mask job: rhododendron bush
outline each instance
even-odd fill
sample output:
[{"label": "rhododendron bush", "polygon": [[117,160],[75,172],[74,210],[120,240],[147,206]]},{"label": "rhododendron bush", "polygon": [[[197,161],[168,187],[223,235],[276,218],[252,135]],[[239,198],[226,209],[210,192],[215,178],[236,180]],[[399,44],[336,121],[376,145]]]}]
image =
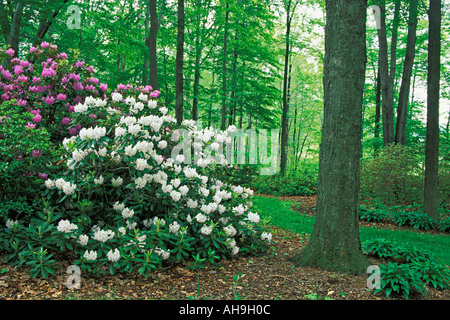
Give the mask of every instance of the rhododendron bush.
[{"label": "rhododendron bush", "polygon": [[242,254],[264,251],[271,238],[257,212],[252,211],[252,190],[224,182],[215,177],[215,169],[230,165],[228,147],[234,143],[233,138],[236,128],[232,127],[225,131],[201,128],[199,122],[185,121],[179,126],[166,108],[158,103],[159,92],[148,87],[136,87],[120,84],[112,94],[88,96],[72,106],[70,123],[75,127],[79,126],[76,133],[63,138],[61,142],[61,158],[58,163],[59,170],[49,173],[45,179],[44,206],[27,225],[10,218],[6,223],[5,233],[0,238],[9,253],[8,259],[18,265],[26,261],[33,266],[34,275],[53,273],[47,250],[63,251],[80,269],[94,272],[107,271],[111,273],[136,270],[145,275],[165,264],[189,262],[197,265],[205,260],[213,263]]},{"label": "rhododendron bush", "polygon": [[118,269],[130,270],[135,262],[143,273],[161,264],[164,260],[181,261],[195,257],[212,261],[228,258],[240,253],[264,249],[270,236],[264,229],[257,213],[251,211],[252,191],[241,186],[227,185],[214,178],[214,167],[228,164],[225,155],[219,151],[232,141],[233,127],[224,132],[217,132],[209,128],[199,130],[193,122],[185,121],[182,126],[177,126],[174,118],[167,114],[167,108],[159,106],[152,92],[148,93],[144,88],[136,97],[129,93],[114,92],[109,100],[87,97],[84,103],[75,106],[75,120],[82,121],[92,113],[107,115],[94,126],[81,129],[78,135],[64,140],[63,144],[67,152],[64,160],[67,170],[63,176],[49,178],[45,182],[48,192],[47,198],[59,203],[66,208],[57,223],[57,238],[61,238],[59,245],[66,248],[69,243],[80,255],[78,262],[85,268],[92,268],[93,262],[108,263],[111,271]]},{"label": "rhododendron bush", "polygon": [[[39,46],[30,48],[25,59],[14,57],[14,49],[0,50],[0,58],[7,63],[0,65],[0,95],[1,101],[13,100],[16,105],[23,107],[23,112],[30,112],[34,115],[30,124],[40,127],[46,127],[51,134],[53,143],[66,136],[77,134],[83,124],[75,124],[72,120],[71,114],[76,104],[83,101],[87,96],[104,97],[108,85],[102,83],[96,78],[93,66],[86,65],[84,61],[69,62],[67,54],[63,52],[58,52],[57,46],[43,41]],[[93,116],[86,124],[96,121]]]}]

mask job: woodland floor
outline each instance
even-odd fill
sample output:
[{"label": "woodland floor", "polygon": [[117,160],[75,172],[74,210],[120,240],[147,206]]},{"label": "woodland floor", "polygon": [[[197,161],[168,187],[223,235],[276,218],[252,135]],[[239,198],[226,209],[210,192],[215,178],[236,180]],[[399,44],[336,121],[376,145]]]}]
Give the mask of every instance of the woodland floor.
[{"label": "woodland floor", "polygon": [[[386,300],[383,294],[375,295],[366,288],[366,276],[354,276],[321,270],[316,268],[295,267],[287,258],[293,256],[305,246],[308,238],[273,227],[272,230],[274,243],[271,249],[260,256],[247,256],[223,262],[221,267],[207,267],[192,271],[183,266],[171,267],[152,274],[148,279],[137,274],[93,276],[81,274],[81,289],[67,289],[66,282],[69,275],[65,273],[70,262],[64,261],[60,262],[60,267],[56,269],[56,274],[46,280],[41,278],[31,278],[25,268],[16,269],[0,263],[0,299],[11,300],[31,299],[44,300],[105,300],[116,299],[137,300],[141,299],[164,300],[187,300],[191,299],[220,300],[296,300],[319,299],[348,300]],[[414,295],[410,296],[410,300],[450,300],[450,290],[435,290],[430,288],[426,296]],[[308,213],[314,213],[315,197],[289,197],[289,200],[296,201],[295,210]],[[373,265],[383,262],[372,260]],[[391,299],[402,299],[402,297],[391,297]]]}]

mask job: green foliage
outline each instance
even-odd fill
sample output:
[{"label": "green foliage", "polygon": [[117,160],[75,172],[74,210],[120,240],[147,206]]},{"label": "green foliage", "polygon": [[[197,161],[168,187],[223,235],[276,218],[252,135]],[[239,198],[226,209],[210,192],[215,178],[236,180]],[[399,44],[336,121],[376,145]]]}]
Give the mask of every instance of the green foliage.
[{"label": "green foliage", "polygon": [[315,194],[317,187],[317,176],[314,174],[306,172],[302,174],[288,175],[284,177],[278,175],[270,176],[259,176],[254,178],[250,186],[256,191],[263,194],[280,195],[290,195],[294,196]]},{"label": "green foliage", "polygon": [[420,202],[423,196],[422,184],[423,176],[423,172],[419,165],[419,159],[413,149],[400,145],[390,145],[378,151],[375,157],[363,160],[361,171],[361,194],[363,198],[380,199],[389,204],[404,203]]},{"label": "green foliage", "polygon": [[383,291],[388,299],[393,294],[398,294],[403,295],[407,300],[412,293],[426,294],[428,285],[435,288],[446,289],[450,287],[450,270],[445,266],[438,263],[433,254],[423,249],[419,249],[415,246],[406,247],[400,245],[396,242],[380,238],[364,242],[363,247],[363,251],[367,254],[384,259],[388,263],[380,265],[380,274],[381,280],[380,287],[375,290],[374,295]]},{"label": "green foliage", "polygon": [[0,184],[2,187],[0,191],[0,202],[7,202],[14,201],[18,203],[22,201],[26,198],[34,199],[43,181],[40,174],[48,172],[46,166],[48,161],[52,159],[53,153],[49,134],[45,128],[37,129],[29,125],[32,121],[33,114],[27,112],[23,113],[21,111],[23,107],[15,105],[15,101],[7,101],[0,104]]},{"label": "green foliage", "polygon": [[450,218],[446,218],[446,219],[441,220],[439,223],[438,229],[441,231],[445,231],[450,232]]},{"label": "green foliage", "polygon": [[372,221],[380,222],[384,220],[388,217],[388,215],[385,210],[379,209],[369,209],[362,207],[360,207],[359,212],[359,219],[364,220],[369,222]]},{"label": "green foliage", "polygon": [[387,265],[380,265],[381,279],[380,288],[374,290],[374,294],[381,292],[385,292],[385,295],[388,299],[393,293],[403,295],[405,299],[409,298],[411,294],[416,293],[423,294],[427,292],[427,290],[421,279],[421,274],[416,269],[409,266],[411,265],[394,263],[389,262]]}]

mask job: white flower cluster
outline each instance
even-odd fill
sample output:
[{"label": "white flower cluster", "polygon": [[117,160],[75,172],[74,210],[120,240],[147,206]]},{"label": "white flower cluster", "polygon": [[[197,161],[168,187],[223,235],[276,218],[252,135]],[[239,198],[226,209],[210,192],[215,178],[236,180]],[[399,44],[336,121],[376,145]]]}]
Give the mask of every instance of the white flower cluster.
[{"label": "white flower cluster", "polygon": [[114,233],[112,230],[103,230],[99,228],[94,232],[94,239],[100,242],[105,242],[113,238],[115,234]]},{"label": "white flower cluster", "polygon": [[117,262],[120,258],[121,257],[120,252],[116,247],[114,250],[112,249],[108,251],[107,256],[108,260],[113,262]]},{"label": "white flower cluster", "polygon": [[90,139],[94,140],[98,140],[106,135],[106,128],[102,127],[93,127],[95,128],[90,127],[88,128],[83,128],[80,130],[79,135],[80,139],[85,140]]},{"label": "white flower cluster", "polygon": [[[266,232],[257,233],[260,217],[257,213],[249,211],[253,190],[237,185],[229,185],[212,177],[208,171],[210,165],[228,165],[225,156],[221,154],[223,144],[233,142],[229,135],[237,131],[234,126],[225,131],[219,131],[208,128],[199,130],[195,121],[185,120],[182,125],[187,129],[188,138],[193,140],[191,154],[174,154],[174,145],[180,142],[181,132],[171,131],[171,125],[176,120],[167,114],[167,108],[158,106],[157,102],[142,92],[137,99],[114,91],[111,97],[113,101],[122,104],[117,115],[107,108],[104,100],[91,98],[76,107],[77,112],[84,112],[95,106],[104,108],[116,122],[107,128],[99,126],[81,129],[79,135],[63,141],[71,162],[69,166],[77,180],[80,195],[89,188],[96,187],[99,191],[108,190],[108,199],[113,198],[114,217],[110,218],[111,208],[105,208],[105,216],[100,217],[99,221],[109,220],[105,225],[95,226],[89,234],[77,236],[76,241],[87,249],[93,249],[88,245],[96,243],[92,239],[103,243],[108,261],[115,262],[120,261],[122,248],[112,248],[108,245],[127,239],[135,231],[135,237],[124,246],[124,252],[131,246],[137,246],[142,249],[154,246],[152,238],[138,233],[146,228],[153,232],[166,232],[172,237],[183,237],[185,233],[192,237],[221,237],[226,244],[225,249],[235,255],[241,250],[237,244],[245,237],[250,236],[257,240],[271,241],[272,234]],[[55,187],[67,194],[73,194],[78,186],[60,178],[54,181],[49,179],[44,182],[49,190]],[[71,233],[75,225],[64,219],[58,225],[58,230]],[[153,250],[162,259],[169,259],[171,251],[157,247]],[[86,250],[83,257],[88,260],[97,260],[98,256],[96,250]],[[106,136],[106,132],[112,132],[111,139],[104,139],[105,143],[98,142],[100,138]],[[137,205],[146,201],[150,202],[153,207]],[[170,247],[161,242],[160,247],[166,248]],[[194,161],[190,164],[191,156],[194,155]],[[93,172],[92,167],[101,168]],[[116,236],[115,240],[104,244]],[[183,131],[183,140],[187,137]]]},{"label": "white flower cluster", "polygon": [[68,233],[72,232],[74,230],[78,229],[77,225],[76,225],[72,223],[68,220],[60,220],[57,227],[57,230],[61,232]]},{"label": "white flower cluster", "polygon": [[51,179],[47,179],[45,182],[45,186],[49,189],[50,189],[56,186],[56,188],[63,191],[66,195],[70,195],[74,193],[77,186],[76,184],[73,184],[64,180],[63,178],[60,178],[54,181]]}]

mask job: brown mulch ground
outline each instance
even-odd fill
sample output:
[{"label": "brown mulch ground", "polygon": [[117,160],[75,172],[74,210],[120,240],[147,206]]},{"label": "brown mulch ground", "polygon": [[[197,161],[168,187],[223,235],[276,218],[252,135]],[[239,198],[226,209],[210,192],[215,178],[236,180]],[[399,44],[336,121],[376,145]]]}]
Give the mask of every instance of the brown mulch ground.
[{"label": "brown mulch ground", "polygon": [[[136,274],[94,277],[86,274],[81,274],[81,288],[69,290],[66,285],[68,262],[61,262],[56,274],[45,280],[41,278],[31,278],[24,268],[17,269],[0,263],[0,299],[11,300],[33,299],[66,300],[70,299],[79,300],[90,299],[99,300],[122,299],[183,300],[193,299],[222,300],[300,300],[317,299],[350,300],[385,300],[384,295],[375,295],[366,288],[366,276],[352,276],[323,270],[315,268],[295,267],[287,259],[302,249],[307,244],[308,238],[273,227],[272,229],[274,244],[268,252],[260,256],[247,256],[223,262],[221,267],[209,267],[192,271],[182,266],[171,267],[154,273],[148,279]],[[410,300],[450,300],[450,290],[443,291],[430,289],[427,296],[411,295]],[[309,210],[314,206],[314,199],[302,199],[302,209]],[[381,263],[373,259],[372,264]]]}]

